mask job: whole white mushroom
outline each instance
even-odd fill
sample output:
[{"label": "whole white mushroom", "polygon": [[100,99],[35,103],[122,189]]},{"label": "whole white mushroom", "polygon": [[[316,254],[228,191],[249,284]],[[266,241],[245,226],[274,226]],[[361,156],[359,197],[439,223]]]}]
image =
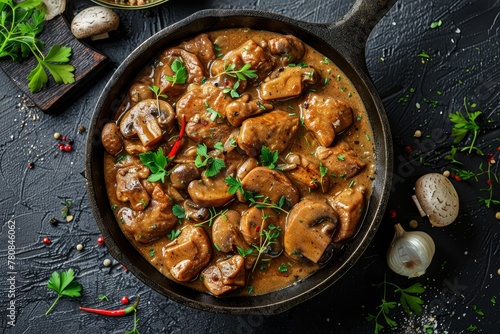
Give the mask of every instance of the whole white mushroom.
[{"label": "whole white mushroom", "polygon": [[84,9],[73,18],[71,25],[71,30],[74,36],[79,39],[90,37],[93,40],[103,39],[109,37],[109,32],[117,29],[120,23],[119,16],[114,12],[111,9],[99,6],[95,6]]},{"label": "whole white mushroom", "polygon": [[421,176],[417,181],[415,187],[415,193],[412,197],[422,217],[427,216],[430,222],[433,226],[442,227],[449,225],[457,218],[459,211],[459,199],[456,191],[450,180],[441,174],[437,173],[431,173]]}]

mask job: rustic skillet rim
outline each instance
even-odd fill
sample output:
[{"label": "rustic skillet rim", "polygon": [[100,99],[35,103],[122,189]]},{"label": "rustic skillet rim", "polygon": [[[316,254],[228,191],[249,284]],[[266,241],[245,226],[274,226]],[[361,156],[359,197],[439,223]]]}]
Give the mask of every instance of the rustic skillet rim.
[{"label": "rustic skillet rim", "polygon": [[[162,275],[137,252],[124,250],[123,245],[131,245],[116,224],[106,224],[107,219],[113,219],[103,180],[102,159],[95,159],[96,155],[103,155],[103,150],[100,144],[100,130],[105,122],[110,120],[123,95],[123,89],[128,81],[138,74],[137,61],[148,49],[150,54],[147,63],[165,47],[195,34],[223,28],[213,28],[225,20],[238,27],[244,27],[245,20],[264,21],[267,25],[262,29],[283,33],[283,28],[297,34],[302,34],[329,49],[329,53],[337,52],[335,45],[320,36],[336,28],[331,25],[319,25],[295,20],[281,15],[255,10],[203,10],[166,28],[149,38],[131,53],[119,67],[108,82],[96,105],[89,129],[87,141],[85,167],[89,197],[94,216],[103,234],[110,254],[123,264],[146,285],[167,297],[182,304],[198,309],[218,313],[243,314],[273,314],[282,312],[312,297],[330,286],[348,271],[360,257],[371,241],[381,221],[388,197],[391,182],[392,154],[392,147],[387,119],[380,99],[368,76],[364,71],[365,64],[355,64],[357,57],[339,53],[337,57],[344,59],[344,66],[338,63],[338,59],[333,61],[345,72],[348,65],[363,86],[356,89],[368,93],[367,101],[374,109],[376,125],[380,127],[382,149],[377,153],[377,164],[383,164],[382,169],[378,168],[376,181],[381,179],[380,191],[375,192],[378,198],[372,198],[372,203],[368,209],[371,221],[364,221],[360,235],[345,247],[350,252],[343,261],[341,266],[328,275],[324,273],[320,276],[316,273],[299,284],[266,295],[247,297],[232,297],[218,298],[196,291],[173,282]],[[137,261],[146,262],[138,267]],[[205,26],[208,21],[212,22],[212,26]],[[274,30],[269,26],[281,27]],[[328,268],[336,266],[329,263]],[[205,25],[200,29],[199,24]],[[305,40],[310,45],[310,40]]]}]

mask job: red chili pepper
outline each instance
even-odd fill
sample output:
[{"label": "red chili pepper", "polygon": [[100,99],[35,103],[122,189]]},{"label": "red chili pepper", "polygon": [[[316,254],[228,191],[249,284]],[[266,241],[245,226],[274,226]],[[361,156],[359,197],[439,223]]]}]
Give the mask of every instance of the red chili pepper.
[{"label": "red chili pepper", "polygon": [[182,143],[181,141],[185,132],[186,123],[186,119],[184,115],[183,116],[180,130],[179,135],[174,144],[168,155],[168,158],[173,158],[177,153]]},{"label": "red chili pepper", "polygon": [[489,179],[488,178],[487,183],[490,187],[492,184],[492,183],[491,179]]},{"label": "red chili pepper", "polygon": [[255,229],[255,232],[258,233],[260,229],[260,227],[258,224]]},{"label": "red chili pepper", "polygon": [[137,309],[138,304],[140,300],[140,296],[138,295],[136,300],[134,304],[130,306],[123,309],[112,310],[100,309],[81,307],[80,306],[80,310],[90,313],[93,313],[103,315],[116,317],[119,316],[123,316],[129,314],[133,312]]},{"label": "red chili pepper", "polygon": [[458,175],[454,175],[456,176],[454,177],[457,182],[460,182],[462,180]]},{"label": "red chili pepper", "polygon": [[389,209],[389,214],[390,218],[394,219],[395,217],[396,219],[397,214],[396,210],[392,209],[390,211]]}]

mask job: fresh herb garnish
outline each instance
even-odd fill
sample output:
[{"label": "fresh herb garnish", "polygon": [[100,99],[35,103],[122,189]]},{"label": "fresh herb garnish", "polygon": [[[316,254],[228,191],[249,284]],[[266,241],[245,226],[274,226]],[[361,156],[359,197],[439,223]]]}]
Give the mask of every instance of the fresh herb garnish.
[{"label": "fresh herb garnish", "polygon": [[174,240],[180,235],[181,231],[182,230],[179,230],[173,229],[167,236],[169,239]]},{"label": "fresh herb garnish", "polygon": [[137,328],[138,321],[137,316],[136,317],[137,312],[138,311],[134,310],[134,326],[132,330],[126,332],[125,334],[140,334],[140,333]]},{"label": "fresh herb garnish", "polygon": [[158,86],[154,85],[152,86],[148,86],[149,89],[155,94],[157,107],[158,111],[159,112],[160,112],[159,97],[161,97],[166,99],[169,97],[165,94],[160,94],[160,89]]},{"label": "fresh herb garnish", "polygon": [[424,51],[420,52],[417,56],[423,58],[428,58],[426,59],[430,58],[430,55]]},{"label": "fresh herb garnish", "polygon": [[152,247],[149,251],[149,253],[150,257],[154,257],[155,253],[155,251]]},{"label": "fresh herb garnish", "polygon": [[433,22],[430,24],[430,28],[433,29],[440,27],[441,27],[442,23],[442,20],[438,20],[438,21]]},{"label": "fresh herb garnish", "polygon": [[271,169],[278,169],[277,166],[277,162],[279,154],[278,150],[272,151],[266,146],[263,146],[261,149],[260,160],[261,158],[262,165]]},{"label": "fresh herb garnish", "polygon": [[243,80],[244,81],[248,79],[246,78],[250,79],[257,78],[256,70],[250,69],[251,65],[251,64],[247,63],[245,64],[238,70],[235,69],[235,64],[231,63],[226,66],[224,66],[224,71],[227,75],[238,78],[239,80]]},{"label": "fresh herb garnish", "polygon": [[42,0],[28,0],[17,3],[12,0],[2,0],[0,3],[0,10],[2,14],[0,20],[0,58],[9,57],[16,62],[29,57],[31,53],[36,59],[38,64],[28,75],[28,85],[31,93],[35,93],[41,90],[48,81],[47,69],[56,83],[63,83],[68,84],[74,82],[74,67],[68,63],[71,56],[71,48],[65,46],[55,45],[50,48],[48,53],[44,56],[41,50],[45,44],[37,38],[37,35],[42,32],[45,19],[45,11],[36,9],[42,4]]},{"label": "fresh herb garnish", "polygon": [[48,288],[57,292],[58,296],[47,311],[46,311],[45,315],[48,315],[61,297],[66,296],[71,298],[80,297],[81,295],[82,285],[75,281],[75,277],[73,269],[69,269],[60,273],[56,272],[53,272],[48,282],[47,286]]},{"label": "fresh herb garnish", "polygon": [[224,160],[219,158],[215,158],[208,155],[207,147],[203,142],[202,144],[198,144],[196,152],[197,152],[197,156],[195,160],[195,166],[198,168],[207,166],[205,173],[206,177],[212,177],[218,174],[225,166]]},{"label": "fresh herb garnish", "polygon": [[265,197],[262,202],[257,202],[254,197],[250,197],[249,199],[250,203],[249,206],[256,206],[254,207],[259,208],[263,209],[266,208],[270,208],[274,210],[276,212],[282,212],[288,215],[288,211],[283,208],[285,204],[287,204],[286,198],[283,194],[278,201],[277,203],[272,203],[269,198],[270,197]]},{"label": "fresh herb garnish", "polygon": [[278,271],[282,273],[286,273],[288,272],[288,268],[286,264],[284,263],[283,263],[279,266]]},{"label": "fresh herb garnish", "polygon": [[225,217],[226,212],[227,214],[228,209],[225,209],[218,212],[216,210],[213,206],[209,208],[210,218],[202,222],[195,224],[196,227],[201,226],[207,223],[208,223],[209,226],[212,226],[214,219],[218,217],[219,216],[221,216]]},{"label": "fresh herb garnish", "polygon": [[493,157],[488,160],[488,165],[486,169],[483,168],[483,162],[478,167],[478,172],[474,172],[469,170],[459,169],[452,168],[452,173],[460,180],[466,181],[470,179],[474,179],[477,183],[479,181],[479,177],[485,174],[487,178],[486,180],[487,188],[481,188],[480,191],[487,192],[489,197],[479,197],[479,202],[484,204],[488,208],[490,208],[492,204],[496,205],[500,204],[500,200],[493,198],[493,187],[495,183],[499,185],[500,181],[498,175],[491,170],[492,161]]},{"label": "fresh herb garnish", "polygon": [[139,154],[139,157],[143,165],[147,166],[151,170],[151,175],[146,179],[151,182],[155,182],[161,180],[163,184],[165,181],[165,177],[168,173],[165,169],[170,162],[172,160],[165,156],[161,147],[160,147],[156,153],[151,151]]},{"label": "fresh herb garnish", "polygon": [[240,97],[239,93],[237,91],[240,85],[240,80],[237,80],[231,88],[227,88],[223,89],[223,93],[225,94],[229,93],[232,98],[236,98]]},{"label": "fresh herb garnish", "polygon": [[210,119],[213,121],[217,120],[215,119],[218,118],[222,118],[221,114],[209,106],[208,102],[205,102],[206,111],[210,114]]},{"label": "fresh herb garnish", "polygon": [[226,178],[225,179],[226,184],[229,186],[228,193],[230,194],[234,194],[239,191],[243,196],[245,193],[240,180],[231,175]]},{"label": "fresh herb garnish", "polygon": [[98,299],[102,301],[103,300],[109,301],[108,297],[105,295],[100,295],[99,294]]},{"label": "fresh herb garnish", "polygon": [[66,217],[70,216],[70,209],[72,205],[72,200],[68,199],[67,200],[61,201],[61,205],[63,205],[63,207],[61,210],[61,216],[64,218],[68,218]]},{"label": "fresh herb garnish", "polygon": [[481,111],[469,112],[466,99],[464,96],[464,104],[466,115],[466,117],[459,111],[449,114],[449,119],[454,125],[451,136],[454,138],[454,144],[460,143],[470,130],[473,134],[473,138],[471,144],[468,146],[463,148],[462,151],[468,150],[469,155],[474,149],[478,154],[482,155],[482,151],[478,148],[474,146],[480,129],[479,125],[476,122],[477,117],[483,113]]},{"label": "fresh herb garnish", "polygon": [[322,191],[324,192],[323,180],[325,176],[326,176],[328,172],[328,168],[326,167],[320,162],[319,166],[320,176],[320,180],[319,180],[321,187]]},{"label": "fresh herb garnish", "polygon": [[237,246],[237,248],[238,254],[244,258],[246,258],[246,256],[251,255],[253,253],[253,249],[252,248],[248,248],[246,251],[244,248]]},{"label": "fresh herb garnish", "polygon": [[186,218],[186,216],[184,208],[178,204],[174,204],[172,208],[172,211],[175,217],[176,216],[179,220],[180,223],[183,218]]},{"label": "fresh herb garnish", "polygon": [[167,76],[165,77],[167,81],[173,82],[172,83],[172,85],[178,84],[182,84],[186,83],[187,77],[187,71],[182,58],[176,58],[171,65],[171,68],[174,73],[174,77]]},{"label": "fresh herb garnish", "polygon": [[[270,247],[272,245],[276,243],[276,240],[279,236],[281,232],[280,228],[272,224],[268,224],[267,229],[262,229],[260,233],[259,245],[251,245],[257,250],[257,256],[253,265],[252,272],[254,271],[263,253],[265,253]],[[262,227],[264,224],[264,222],[267,217],[265,215],[263,218]]]},{"label": "fresh herb garnish", "polygon": [[397,323],[388,316],[391,309],[394,309],[397,305],[397,301],[387,301],[387,286],[391,286],[395,288],[394,293],[401,293],[400,302],[404,310],[409,314],[415,313],[417,315],[421,315],[423,300],[414,294],[420,294],[424,292],[425,288],[420,283],[416,283],[405,289],[400,288],[399,286],[386,280],[384,275],[384,282],[376,285],[377,286],[383,285],[383,293],[382,302],[378,307],[379,310],[376,315],[368,314],[366,320],[375,322],[375,328],[374,333],[377,334],[385,327],[379,322],[379,317],[382,315],[386,323],[391,327],[396,327]]}]

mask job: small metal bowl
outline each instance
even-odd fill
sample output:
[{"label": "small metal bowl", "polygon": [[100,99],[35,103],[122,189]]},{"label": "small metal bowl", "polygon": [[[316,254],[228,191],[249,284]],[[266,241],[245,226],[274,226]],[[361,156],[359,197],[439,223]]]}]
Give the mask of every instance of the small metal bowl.
[{"label": "small metal bowl", "polygon": [[[117,9],[136,10],[148,8],[153,7],[159,5],[168,1],[169,0],[144,0],[144,4],[140,5],[134,4],[130,4],[130,0],[90,0],[93,2],[102,6]],[[132,2],[137,2],[136,0]]]}]

